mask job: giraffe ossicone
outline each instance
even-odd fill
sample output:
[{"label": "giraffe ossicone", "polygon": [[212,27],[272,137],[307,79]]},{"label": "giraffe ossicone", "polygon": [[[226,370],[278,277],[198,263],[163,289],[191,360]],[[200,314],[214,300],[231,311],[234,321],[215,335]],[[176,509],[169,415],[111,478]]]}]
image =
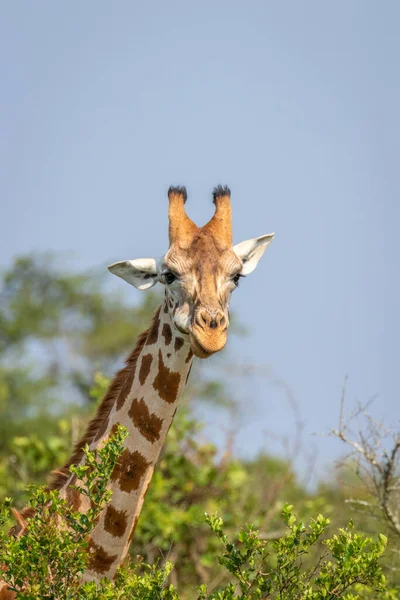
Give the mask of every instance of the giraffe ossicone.
[{"label": "giraffe ossicone", "polygon": [[[230,190],[219,185],[213,192],[216,213],[204,227],[197,227],[186,214],[184,206],[187,196],[185,187],[171,187],[168,192],[169,204],[169,248],[164,257],[121,261],[110,265],[109,270],[140,290],[147,290],[157,283],[165,285],[164,302],[155,313],[151,327],[139,337],[136,347],[112,382],[94,418],[66,464],[53,478],[50,488],[59,490],[60,496],[72,504],[77,511],[86,512],[89,507],[87,498],[79,495],[73,487],[75,479],[68,469],[73,464],[82,464],[85,460],[83,450],[86,442],[92,451],[101,447],[119,424],[125,425],[129,434],[124,443],[124,450],[112,474],[109,487],[112,492],[111,501],[102,512],[89,540],[89,566],[84,575],[85,581],[104,577],[113,578],[128,551],[155,465],[176,411],[179,397],[187,382],[194,357],[207,358],[225,346],[229,321],[229,304],[231,293],[237,286],[240,278],[252,273],[274,236],[273,232],[232,246]],[[0,598],[11,598],[4,583],[0,583]],[[21,519],[31,516],[26,510],[21,513]]]}]

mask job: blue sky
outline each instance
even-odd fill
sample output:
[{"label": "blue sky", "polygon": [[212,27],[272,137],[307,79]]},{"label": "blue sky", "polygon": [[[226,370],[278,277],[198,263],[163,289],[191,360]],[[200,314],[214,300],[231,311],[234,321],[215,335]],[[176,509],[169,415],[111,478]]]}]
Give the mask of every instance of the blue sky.
[{"label": "blue sky", "polygon": [[[1,213],[0,267],[6,267],[14,255],[44,250],[61,251],[66,260],[80,268],[99,270],[114,260],[161,255],[167,248],[167,187],[174,182],[188,185],[188,213],[200,225],[212,215],[211,188],[220,182],[231,186],[235,242],[275,230],[277,236],[254,274],[243,282],[233,298],[233,308],[250,333],[246,338],[229,340],[230,359],[239,364],[250,362],[264,367],[264,376],[231,383],[244,403],[236,451],[250,455],[262,448],[277,448],[274,435],[293,435],[294,423],[282,382],[294,394],[305,424],[304,443],[318,455],[320,468],[343,450],[335,440],[312,436],[336,426],[343,379],[348,374],[347,406],[377,395],[371,412],[395,426],[399,420],[398,380],[400,327],[397,225],[399,221],[400,89],[399,76],[400,38],[398,34],[400,7],[397,1],[305,2],[226,1],[193,3],[172,1],[55,3],[3,2],[0,11],[1,86],[0,105],[0,183]],[[223,435],[223,418],[207,408],[203,415],[215,440]],[[122,282],[115,282],[134,304],[140,293]]]}]

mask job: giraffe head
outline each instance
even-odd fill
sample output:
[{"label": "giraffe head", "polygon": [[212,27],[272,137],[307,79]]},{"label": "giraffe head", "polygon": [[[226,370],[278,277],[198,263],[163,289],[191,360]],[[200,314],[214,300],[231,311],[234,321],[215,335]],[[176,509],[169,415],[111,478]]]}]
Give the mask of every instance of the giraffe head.
[{"label": "giraffe head", "polygon": [[171,187],[168,192],[169,202],[169,232],[170,246],[166,254],[159,259],[140,259],[123,261],[112,264],[109,270],[141,290],[147,289],[159,282],[166,287],[166,302],[173,325],[189,340],[194,354],[201,358],[205,358],[225,347],[229,322],[229,304],[231,293],[238,285],[240,278],[248,275],[255,269],[263,253],[274,237],[273,233],[248,240],[232,246],[230,189],[219,186],[213,190],[215,212],[210,221],[200,229],[186,214],[184,207],[187,197],[186,189],[182,187]]}]

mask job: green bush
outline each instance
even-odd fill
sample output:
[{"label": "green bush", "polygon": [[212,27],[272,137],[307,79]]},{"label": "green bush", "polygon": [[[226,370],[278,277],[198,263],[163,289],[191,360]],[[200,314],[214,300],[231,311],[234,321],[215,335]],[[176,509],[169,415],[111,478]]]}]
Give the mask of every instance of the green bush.
[{"label": "green bush", "polygon": [[[90,497],[92,507],[84,514],[76,512],[59,496],[58,491],[46,491],[42,488],[32,490],[29,505],[36,512],[27,524],[25,534],[13,538],[0,533],[0,560],[9,589],[15,591],[21,600],[44,599],[52,600],[94,599],[179,600],[178,592],[168,579],[173,567],[167,560],[164,564],[147,565],[140,562],[120,569],[116,580],[82,583],[81,577],[87,563],[87,538],[94,527],[99,514],[110,499],[107,483],[122,449],[126,431],[121,427],[104,447],[96,453],[85,450],[87,464],[70,469],[77,477],[79,492]],[[351,600],[369,597],[391,599],[397,596],[387,586],[380,560],[387,544],[386,536],[380,535],[376,541],[353,531],[352,524],[322,541],[324,549],[310,566],[303,561],[319,543],[327,531],[329,520],[319,515],[306,526],[295,518],[292,506],[286,504],[281,512],[287,533],[275,541],[262,540],[252,525],[243,528],[232,542],[224,531],[222,518],[215,516],[206,516],[206,521],[221,547],[215,550],[213,559],[221,564],[229,575],[230,582],[208,594],[206,583],[192,590],[192,597],[201,600],[254,600],[265,598],[284,600],[312,600],[341,598]],[[0,509],[0,521],[3,525],[9,517],[12,500],[7,500]]]}]

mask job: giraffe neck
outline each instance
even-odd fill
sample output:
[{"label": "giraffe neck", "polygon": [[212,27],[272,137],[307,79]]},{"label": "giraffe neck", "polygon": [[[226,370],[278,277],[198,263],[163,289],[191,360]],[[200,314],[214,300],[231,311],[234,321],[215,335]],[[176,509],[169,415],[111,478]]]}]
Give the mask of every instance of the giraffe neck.
[{"label": "giraffe neck", "polygon": [[[152,476],[154,468],[176,411],[179,397],[187,381],[193,357],[189,343],[183,339],[172,325],[168,310],[168,299],[165,298],[163,305],[159,308],[137,358],[131,369],[125,369],[125,379],[106,419],[99,426],[90,445],[91,450],[101,447],[118,424],[124,425],[129,434],[124,443],[124,450],[112,474],[109,487],[112,492],[111,500],[102,513],[89,539],[89,567],[85,575],[86,581],[103,577],[113,578],[116,570],[126,556]],[[70,478],[60,490],[60,495],[74,504],[76,510],[84,512],[88,509],[87,502],[69,486],[74,482]]]}]

